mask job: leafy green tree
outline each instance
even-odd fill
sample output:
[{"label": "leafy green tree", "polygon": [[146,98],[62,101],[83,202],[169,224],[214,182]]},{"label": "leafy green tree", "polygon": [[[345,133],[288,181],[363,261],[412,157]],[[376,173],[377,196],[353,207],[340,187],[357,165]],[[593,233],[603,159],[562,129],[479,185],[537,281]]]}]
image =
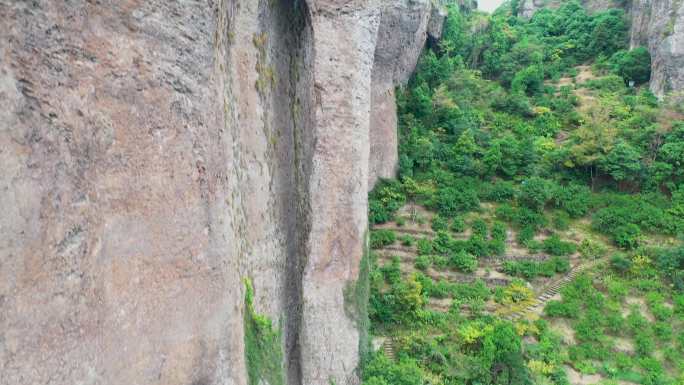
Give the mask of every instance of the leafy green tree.
[{"label": "leafy green tree", "polygon": [[644,47],[638,47],[631,50],[621,50],[612,55],[609,61],[609,65],[612,72],[622,77],[627,85],[631,80],[636,85],[646,83],[650,80],[651,70],[651,59],[649,51]]},{"label": "leafy green tree", "polygon": [[538,177],[531,177],[522,182],[520,201],[532,210],[541,211],[551,199],[554,191],[553,188],[553,184],[548,180]]},{"label": "leafy green tree", "polygon": [[634,147],[622,140],[618,140],[606,156],[601,159],[601,167],[618,182],[625,181],[635,181],[639,180],[644,168],[641,159],[641,153]]}]

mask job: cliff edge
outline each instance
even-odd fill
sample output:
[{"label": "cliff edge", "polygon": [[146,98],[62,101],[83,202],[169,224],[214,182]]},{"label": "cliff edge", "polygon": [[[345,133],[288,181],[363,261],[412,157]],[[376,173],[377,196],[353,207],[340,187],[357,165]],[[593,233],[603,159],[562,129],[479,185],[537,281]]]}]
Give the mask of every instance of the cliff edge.
[{"label": "cliff edge", "polygon": [[217,0],[202,2],[135,1],[95,2],[82,0],[67,3],[52,1],[0,1],[0,116],[0,200],[3,212],[0,226],[0,384],[177,384],[187,385],[269,383],[264,378],[248,378],[245,341],[246,307],[245,279],[254,286],[253,311],[268,316],[281,336],[284,384],[358,384],[358,357],[364,348],[364,305],[352,293],[363,293],[364,249],[367,227],[367,192],[378,176],[390,176],[396,163],[396,133],[392,92],[394,85],[408,79],[428,33],[437,34],[443,15],[430,1],[310,0],[297,2]]}]

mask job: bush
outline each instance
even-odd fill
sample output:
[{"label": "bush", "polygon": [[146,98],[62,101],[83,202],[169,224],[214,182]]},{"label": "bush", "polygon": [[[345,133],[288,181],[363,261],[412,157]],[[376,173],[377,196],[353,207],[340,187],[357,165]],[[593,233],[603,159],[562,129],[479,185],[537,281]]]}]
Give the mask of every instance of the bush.
[{"label": "bush", "polygon": [[537,177],[532,177],[522,182],[520,201],[527,207],[538,212],[544,209],[545,205],[551,200],[554,190],[554,185],[551,181]]},{"label": "bush", "polygon": [[470,273],[474,272],[477,268],[478,264],[477,258],[471,254],[470,254],[465,251],[460,251],[460,252],[452,254],[449,259],[449,262],[452,267],[456,269],[466,273]]},{"label": "bush", "polygon": [[622,78],[627,85],[632,80],[636,86],[649,81],[651,73],[651,59],[649,51],[644,47],[638,47],[628,51],[622,50],[615,53],[609,60],[609,65],[612,72]]},{"label": "bush", "polygon": [[525,245],[534,238],[535,234],[535,229],[532,227],[528,226],[521,228],[518,232],[516,237],[516,241],[521,245]]},{"label": "bush", "polygon": [[515,198],[516,192],[516,188],[513,182],[507,181],[497,181],[491,185],[491,187],[485,196],[484,199],[491,201],[498,202],[502,202],[509,201]]},{"label": "bush", "polygon": [[372,230],[370,234],[370,248],[375,249],[381,248],[385,246],[393,244],[396,240],[396,234],[391,230],[382,229],[378,230]]},{"label": "bush", "polygon": [[435,215],[432,220],[431,223],[431,228],[435,231],[440,231],[447,230],[448,225],[448,221],[444,218],[439,215]]},{"label": "bush", "polygon": [[614,233],[614,240],[616,245],[622,248],[630,249],[634,249],[638,246],[641,233],[639,226],[632,224],[628,224],[617,227]]},{"label": "bush", "polygon": [[591,190],[586,186],[574,184],[571,184],[567,186],[562,186],[555,189],[553,198],[555,206],[564,210],[573,218],[578,218],[588,214],[591,203]]},{"label": "bush", "polygon": [[569,215],[565,212],[559,212],[554,215],[552,219],[552,223],[555,229],[561,231],[567,230],[569,228],[570,220]]},{"label": "bush", "polygon": [[473,188],[469,188],[461,184],[456,187],[446,187],[438,189],[434,201],[429,207],[437,209],[440,214],[446,217],[452,217],[461,212],[473,210],[479,207],[479,200],[476,192]]},{"label": "bush", "polygon": [[374,355],[370,361],[365,365],[363,373],[364,380],[363,385],[384,385],[388,384],[395,385],[409,385],[424,384],[426,380],[423,372],[415,360],[409,359],[404,359],[396,363],[385,356],[381,353]]},{"label": "bush", "polygon": [[487,223],[483,220],[478,218],[479,219],[474,220],[471,226],[472,228],[472,233],[475,237],[476,236],[483,238],[486,238],[488,233]]},{"label": "bush", "polygon": [[456,216],[452,221],[450,229],[452,231],[456,233],[461,233],[465,231],[466,225],[462,217],[460,216]]},{"label": "bush", "polygon": [[441,255],[432,255],[432,261],[434,266],[440,269],[444,269],[448,267],[449,261],[445,256]]},{"label": "bush", "polygon": [[488,255],[493,255],[500,256],[505,254],[506,246],[506,245],[505,241],[498,239],[494,239],[489,242],[489,250]]},{"label": "bush", "polygon": [[421,238],[416,241],[416,242],[418,253],[423,255],[432,254],[434,249],[432,243],[429,239],[425,238]]},{"label": "bush", "polygon": [[483,238],[478,236],[472,236],[467,242],[466,249],[469,253],[474,255],[477,257],[485,257],[489,255],[489,245],[487,241]]},{"label": "bush", "polygon": [[547,225],[547,221],[543,214],[539,212],[537,212],[525,207],[521,207],[516,210],[514,221],[518,226],[522,228],[526,227],[530,227],[536,230],[542,229]]},{"label": "bush", "polygon": [[615,75],[612,75],[601,78],[589,80],[584,84],[587,88],[600,91],[611,92],[624,92],[625,88],[624,80],[620,77]]},{"label": "bush", "polygon": [[595,242],[588,239],[584,239],[580,244],[578,250],[580,254],[583,258],[592,259],[596,259],[604,256],[607,252],[607,248],[599,242]]},{"label": "bush", "polygon": [[494,240],[502,241],[502,242],[506,241],[507,235],[507,228],[505,224],[501,222],[494,222],[491,228],[491,238]]},{"label": "bush", "polygon": [[516,211],[513,207],[508,204],[502,204],[495,209],[495,214],[497,218],[503,221],[508,222],[513,222],[516,215]]},{"label": "bush", "polygon": [[403,235],[399,237],[399,240],[403,246],[407,246],[408,247],[413,246],[413,245],[415,242],[415,238],[409,235]]},{"label": "bush", "polygon": [[553,235],[543,241],[543,247],[546,252],[552,255],[559,256],[563,256],[572,254],[576,251],[576,247],[574,243],[562,241],[557,235]]},{"label": "bush", "polygon": [[621,274],[626,274],[631,270],[632,266],[632,261],[623,254],[618,253],[611,256],[610,260],[610,264],[613,269],[617,272]]},{"label": "bush", "polygon": [[397,180],[382,180],[377,183],[375,187],[369,195],[369,222],[372,224],[384,223],[392,219],[397,210],[403,206],[406,201],[406,197],[403,191],[402,186]]},{"label": "bush", "polygon": [[424,271],[428,269],[432,264],[432,260],[430,256],[428,255],[419,255],[415,260],[415,267],[420,270]]}]

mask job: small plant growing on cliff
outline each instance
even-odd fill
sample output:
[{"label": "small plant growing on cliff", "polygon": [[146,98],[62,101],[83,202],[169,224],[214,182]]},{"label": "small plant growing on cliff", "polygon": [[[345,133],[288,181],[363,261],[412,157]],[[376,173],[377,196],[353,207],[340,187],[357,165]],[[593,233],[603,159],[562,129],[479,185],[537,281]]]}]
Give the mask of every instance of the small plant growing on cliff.
[{"label": "small plant growing on cliff", "polygon": [[253,305],[254,291],[250,279],[245,279],[244,336],[245,352],[249,384],[254,385],[265,383],[272,385],[284,385],[283,356],[281,338],[282,333],[279,329],[274,327],[271,319],[256,312]]}]

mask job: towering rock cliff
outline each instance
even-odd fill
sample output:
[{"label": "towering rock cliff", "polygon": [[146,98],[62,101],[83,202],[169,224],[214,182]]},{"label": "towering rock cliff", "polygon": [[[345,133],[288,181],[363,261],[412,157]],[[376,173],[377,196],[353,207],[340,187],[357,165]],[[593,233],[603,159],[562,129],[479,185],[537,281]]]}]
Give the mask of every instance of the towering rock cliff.
[{"label": "towering rock cliff", "polygon": [[446,12],[438,7],[432,7],[432,0],[419,0],[417,1],[402,1],[389,4],[382,11],[372,75],[371,102],[372,109],[370,138],[371,142],[369,186],[373,185],[378,178],[388,178],[395,175],[395,168],[398,162],[397,155],[398,138],[397,133],[397,120],[394,90],[396,85],[407,82],[415,66],[427,38],[438,38],[440,34]]},{"label": "towering rock cliff", "polygon": [[442,16],[428,1],[315,0],[299,1],[276,0],[185,2],[127,0],[114,2],[0,1],[0,165],[0,309],[0,384],[246,384],[244,279],[250,278],[255,290],[254,309],[271,317],[282,332],[285,377],[288,384],[356,384],[359,350],[364,348],[364,304],[354,300],[354,292],[362,292],[367,193],[376,176],[388,176],[395,164],[396,133],[392,119],[377,125],[375,116],[393,117],[392,88],[410,75],[427,33],[437,34]]},{"label": "towering rock cliff", "polygon": [[650,87],[655,94],[661,96],[671,91],[684,91],[684,1],[678,0],[633,0],[631,4],[630,13],[632,21],[630,43],[632,47],[639,46],[644,46],[648,48],[652,58],[652,71]]},{"label": "towering rock cliff", "polygon": [[[684,1],[678,0],[634,0],[626,3],[615,0],[584,0],[583,4],[590,11],[599,11],[611,8],[624,8],[631,22],[630,35],[630,47],[644,46],[648,48],[652,58],[652,72],[650,86],[651,90],[658,96],[662,96],[672,91],[678,92],[684,90]],[[539,9],[545,7],[557,7],[563,2],[558,0],[520,0],[518,15],[529,19]]]}]

